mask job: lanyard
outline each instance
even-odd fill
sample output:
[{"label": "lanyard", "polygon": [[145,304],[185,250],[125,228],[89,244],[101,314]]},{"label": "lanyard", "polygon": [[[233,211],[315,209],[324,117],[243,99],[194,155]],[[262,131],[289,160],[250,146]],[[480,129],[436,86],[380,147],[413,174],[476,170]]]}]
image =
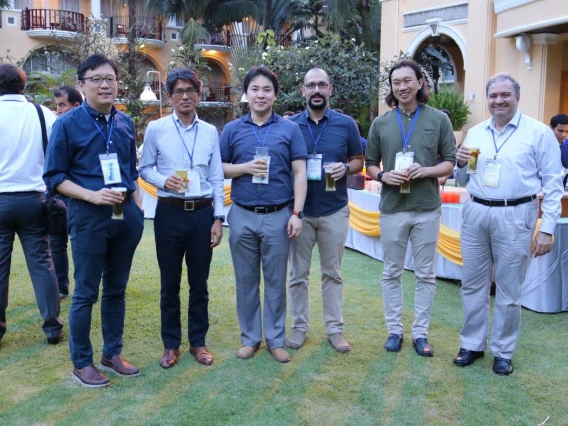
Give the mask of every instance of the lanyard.
[{"label": "lanyard", "polygon": [[407,150],[408,143],[413,133],[415,125],[417,121],[421,109],[421,105],[419,104],[415,114],[415,116],[411,124],[408,135],[405,133],[402,122],[400,114],[400,110],[401,109],[397,108],[397,119],[403,142],[403,149],[405,153]]},{"label": "lanyard", "polygon": [[254,133],[257,140],[261,147],[264,147],[265,145],[266,140],[271,128],[273,123],[270,124],[268,128],[264,137],[263,141],[261,142],[254,125],[251,122],[251,127]]},{"label": "lanyard", "polygon": [[103,132],[96,122],[88,112],[85,107],[83,102],[82,107],[85,112],[92,121],[95,126],[105,141],[107,150],[106,152],[108,156],[110,149],[110,141],[114,124],[114,120],[112,117],[110,120],[111,124],[110,125],[110,129],[108,133],[108,136],[106,138]]},{"label": "lanyard", "polygon": [[505,144],[508,141],[518,128],[522,117],[522,113],[519,117],[519,119],[515,128],[509,135],[499,148],[497,148],[494,129],[490,128],[490,129],[492,133],[493,140],[496,153],[495,154],[494,159],[496,159],[497,155],[502,148]]},{"label": "lanyard", "polygon": [[315,155],[316,153],[316,149],[319,142],[321,138],[326,125],[328,120],[325,120],[321,130],[316,140],[314,136],[312,128],[308,120],[308,114],[306,110],[306,120],[314,145],[314,149],[313,151]]},{"label": "lanyard", "polygon": [[189,151],[182,136],[178,126],[172,114],[172,120],[184,147],[186,150],[189,156],[190,160],[190,168],[193,169],[193,156],[195,148],[197,135],[198,131],[198,123],[196,122],[194,128],[195,126],[195,131],[193,145],[191,153]]}]

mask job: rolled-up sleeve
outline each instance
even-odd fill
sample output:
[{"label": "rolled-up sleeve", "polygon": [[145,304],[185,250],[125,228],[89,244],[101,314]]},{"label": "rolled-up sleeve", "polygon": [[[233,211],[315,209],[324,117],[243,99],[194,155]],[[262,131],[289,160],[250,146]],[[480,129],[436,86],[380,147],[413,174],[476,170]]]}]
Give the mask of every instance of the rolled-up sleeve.
[{"label": "rolled-up sleeve", "polygon": [[545,129],[538,141],[536,148],[536,158],[538,173],[541,178],[542,183],[543,199],[541,207],[542,211],[542,222],[539,230],[553,235],[556,224],[561,212],[561,199],[563,195],[563,176],[558,143],[550,129]]},{"label": "rolled-up sleeve", "polygon": [[161,189],[165,189],[165,182],[167,177],[158,172],[154,167],[156,166],[158,153],[156,144],[154,128],[154,124],[152,121],[146,129],[143,146],[142,154],[139,167],[139,173],[143,180],[156,187]]},{"label": "rolled-up sleeve", "polygon": [[57,120],[52,127],[45,158],[43,178],[48,188],[55,192],[57,187],[66,180],[69,180],[69,173],[70,156],[67,133],[65,126],[61,120]]}]

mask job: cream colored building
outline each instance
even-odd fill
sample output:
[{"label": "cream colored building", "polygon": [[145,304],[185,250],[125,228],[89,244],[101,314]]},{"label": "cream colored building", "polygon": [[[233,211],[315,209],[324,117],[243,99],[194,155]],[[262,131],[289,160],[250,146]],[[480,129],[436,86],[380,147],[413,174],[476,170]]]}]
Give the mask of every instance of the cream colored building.
[{"label": "cream colored building", "polygon": [[[465,130],[488,117],[485,83],[496,72],[508,72],[518,80],[521,86],[521,99],[520,108],[523,113],[547,123],[552,116],[560,112],[568,113],[568,0],[382,0],[381,62],[391,60],[401,51],[407,52],[412,56],[426,45],[440,46],[450,56],[453,69],[450,81],[469,103],[472,114]],[[381,110],[385,111],[389,108],[382,103]]]}]

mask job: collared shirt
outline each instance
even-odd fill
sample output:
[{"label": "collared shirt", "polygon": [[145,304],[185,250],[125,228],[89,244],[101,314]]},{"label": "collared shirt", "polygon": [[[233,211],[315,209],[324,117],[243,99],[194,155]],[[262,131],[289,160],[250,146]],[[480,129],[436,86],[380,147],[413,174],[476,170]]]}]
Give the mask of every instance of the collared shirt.
[{"label": "collared shirt", "polygon": [[[136,168],[136,149],[134,125],[130,117],[119,111],[113,105],[108,123],[105,116],[91,108],[85,101],[81,107],[75,108],[55,121],[48,148],[44,173],[44,178],[48,187],[54,190],[59,185],[66,180],[70,181],[88,190],[97,191],[105,187],[122,186],[127,188],[128,192],[132,192],[137,189],[135,182],[138,178],[138,172]],[[107,153],[106,139],[111,128],[109,120],[114,120],[110,142],[110,153],[116,153],[120,170],[122,183],[109,185],[104,185],[104,179],[99,155]],[[97,126],[102,131],[103,135],[98,131]]]},{"label": "collared shirt", "polygon": [[[450,122],[446,114],[427,105],[422,105],[420,113],[415,125],[408,147],[408,152],[414,152],[414,162],[419,164],[423,167],[432,167],[437,165],[438,155],[442,162],[448,161],[455,165],[455,148],[453,130]],[[371,125],[365,155],[367,167],[372,166],[379,166],[382,160],[384,173],[395,169],[396,153],[403,151],[403,142],[397,119],[397,110],[393,109],[375,119]],[[387,213],[392,213],[404,211],[429,211],[438,208],[441,204],[438,179],[434,177],[418,179],[411,179],[410,184],[410,194],[400,194],[400,186],[383,184],[381,194],[380,211]],[[407,115],[401,112],[401,122],[407,135],[417,111]]]},{"label": "collared shirt", "polygon": [[[344,163],[348,162],[348,158],[362,154],[363,150],[358,129],[353,119],[346,115],[335,112],[328,108],[323,117],[317,124],[310,118],[307,110],[290,118],[300,126],[306,145],[309,154],[317,153],[322,155],[322,165],[326,162],[339,162]],[[347,187],[347,175],[335,182],[336,192],[325,191],[325,173],[322,167],[321,174],[321,180],[308,180],[307,194],[304,209],[305,215],[318,217],[331,214],[346,206],[348,202]],[[315,140],[317,144],[314,149]]]},{"label": "collared shirt", "polygon": [[306,147],[302,134],[298,125],[290,120],[286,120],[273,112],[269,120],[260,126],[253,123],[250,114],[229,123],[224,127],[220,137],[221,156],[223,163],[241,164],[253,161],[256,147],[260,146],[257,135],[261,142],[265,139],[265,146],[269,148],[270,163],[269,168],[269,184],[252,184],[252,176],[248,173],[232,179],[231,197],[234,202],[248,206],[266,206],[283,204],[293,199],[293,179],[291,161],[305,159],[307,155]]},{"label": "collared shirt", "polygon": [[[32,191],[43,192],[47,188],[42,178],[44,163],[43,141],[40,121],[37,111],[33,104],[28,102],[24,95],[2,95],[0,99],[0,192],[28,192]],[[49,109],[41,106],[45,119],[48,138],[51,131],[55,118]]]},{"label": "collared shirt", "polygon": [[184,194],[173,191],[165,188],[165,180],[179,169],[189,168],[190,159],[188,152],[193,156],[193,169],[199,173],[201,193],[192,198],[214,198],[215,215],[223,215],[224,199],[224,177],[219,148],[219,141],[217,129],[212,125],[200,119],[196,115],[194,121],[187,127],[182,123],[174,112],[172,116],[168,116],[161,119],[150,122],[145,133],[143,150],[139,170],[140,176],[147,182],[157,187],[159,196],[168,197],[184,198]]},{"label": "collared shirt", "polygon": [[[544,194],[542,205],[543,216],[540,230],[547,233],[553,233],[561,211],[561,199],[563,194],[562,179],[562,168],[558,143],[552,131],[548,126],[517,111],[514,116],[501,133],[496,130],[493,117],[477,125],[468,131],[464,144],[466,146],[480,146],[480,151],[476,174],[467,174],[467,165],[462,168],[456,166],[454,170],[456,182],[463,186],[467,185],[468,192],[473,196],[483,199],[518,199],[536,194],[542,190]],[[493,159],[496,153],[495,145],[500,149],[496,159],[503,161],[497,187],[486,186],[482,185],[487,159]],[[492,132],[496,138],[494,143]]]}]

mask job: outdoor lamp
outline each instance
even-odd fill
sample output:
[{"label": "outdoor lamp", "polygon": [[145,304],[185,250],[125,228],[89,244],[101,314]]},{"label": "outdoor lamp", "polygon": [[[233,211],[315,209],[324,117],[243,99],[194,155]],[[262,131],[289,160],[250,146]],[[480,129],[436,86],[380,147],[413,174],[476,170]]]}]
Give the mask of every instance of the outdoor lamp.
[{"label": "outdoor lamp", "polygon": [[150,84],[147,82],[144,87],[144,89],[142,93],[141,94],[139,99],[143,101],[156,101],[157,99],[156,95],[155,94],[151,88]]}]

